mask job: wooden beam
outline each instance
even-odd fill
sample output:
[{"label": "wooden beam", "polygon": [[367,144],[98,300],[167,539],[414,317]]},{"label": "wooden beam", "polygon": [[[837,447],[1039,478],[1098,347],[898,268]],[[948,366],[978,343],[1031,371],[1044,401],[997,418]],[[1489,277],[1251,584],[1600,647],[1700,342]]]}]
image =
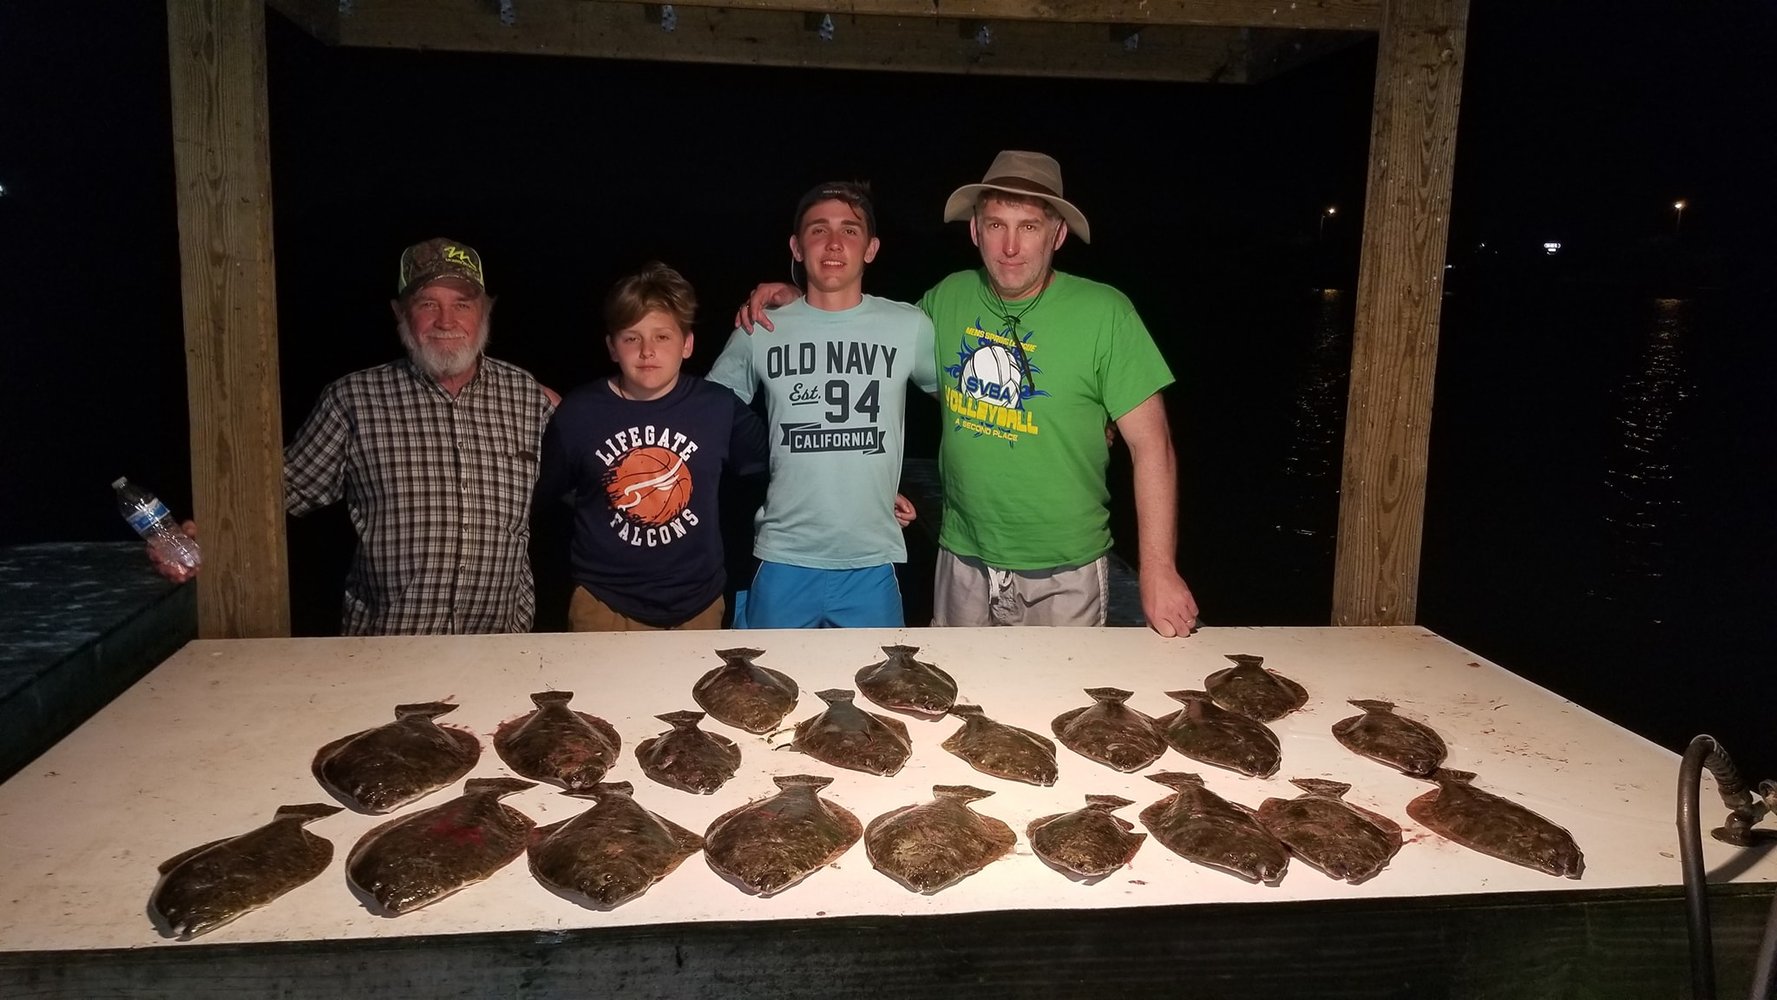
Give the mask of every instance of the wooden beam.
[{"label": "wooden beam", "polygon": [[204,638],[287,636],[290,625],[282,480],[281,423],[276,326],[263,0],[167,0],[169,53],[195,515],[203,530],[204,568],[198,579],[199,635]]},{"label": "wooden beam", "polygon": [[1245,82],[1252,84],[1263,83],[1337,51],[1364,41],[1374,36],[1369,32],[1256,29],[1249,31],[1249,54]]},{"label": "wooden beam", "polygon": [[[841,0],[823,3],[818,0],[681,0],[675,7],[719,7],[739,10],[806,11],[913,18],[941,18],[1149,25],[1188,25],[1222,27],[1260,27],[1377,31],[1382,23],[1383,0],[1149,0],[911,0]],[[581,0],[585,2],[635,2],[639,0]]]},{"label": "wooden beam", "polygon": [[[831,32],[823,33],[820,17],[781,11],[676,6],[664,24],[660,5],[582,0],[515,0],[513,23],[505,24],[486,0],[357,0],[352,12],[338,20],[341,45],[782,66],[1004,75],[1033,75],[1198,82],[1245,80],[1246,48],[1245,29],[1013,21],[988,23],[984,38],[978,20],[833,15]],[[1139,26],[1139,37],[1133,46],[1125,41]]]},{"label": "wooden beam", "polygon": [[331,45],[337,45],[339,41],[339,24],[341,13],[339,0],[265,0],[267,6],[275,10],[321,42]]},{"label": "wooden beam", "polygon": [[1451,178],[1466,36],[1467,0],[1389,0],[1380,37],[1353,349],[1333,597],[1334,625],[1395,625],[1415,622],[1423,529],[1427,455],[1451,193]]}]

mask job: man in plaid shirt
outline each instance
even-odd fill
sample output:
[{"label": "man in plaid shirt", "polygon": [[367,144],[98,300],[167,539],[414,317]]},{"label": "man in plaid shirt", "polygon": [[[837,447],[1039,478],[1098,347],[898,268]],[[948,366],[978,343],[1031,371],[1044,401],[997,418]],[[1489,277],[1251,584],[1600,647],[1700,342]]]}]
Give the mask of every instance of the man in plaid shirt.
[{"label": "man in plaid shirt", "polygon": [[[343,499],[360,541],[345,583],[342,630],[347,635],[528,632],[533,620],[536,596],[528,557],[529,517],[543,431],[559,399],[521,368],[484,356],[491,309],[478,253],[457,241],[432,239],[407,249],[401,257],[397,300],[391,303],[407,358],[347,375],[327,387],[295,439],[285,450],[284,488],[287,512],[298,516]],[[190,571],[155,560],[163,575],[182,580]]]}]

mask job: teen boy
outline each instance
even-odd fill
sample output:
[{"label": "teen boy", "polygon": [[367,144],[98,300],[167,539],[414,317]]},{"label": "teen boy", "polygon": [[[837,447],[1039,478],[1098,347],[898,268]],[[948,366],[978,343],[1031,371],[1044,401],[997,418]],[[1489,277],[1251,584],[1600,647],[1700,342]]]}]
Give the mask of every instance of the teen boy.
[{"label": "teen boy", "polygon": [[724,471],[745,475],[765,468],[765,429],[756,416],[728,391],[680,371],[692,351],[695,295],[689,283],[672,268],[656,263],[616,283],[605,301],[606,344],[619,373],[577,389],[563,400],[543,437],[538,503],[547,503],[571,492],[574,512],[569,571],[575,584],[567,614],[573,631],[622,631],[671,628],[714,629],[723,625],[725,573],[718,509],[720,480]]}]

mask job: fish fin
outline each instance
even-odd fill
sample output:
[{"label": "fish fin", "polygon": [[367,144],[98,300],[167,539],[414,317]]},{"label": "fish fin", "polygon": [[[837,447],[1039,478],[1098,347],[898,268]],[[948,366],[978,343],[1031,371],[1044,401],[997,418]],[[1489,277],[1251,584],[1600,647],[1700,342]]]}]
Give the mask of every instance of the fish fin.
[{"label": "fish fin", "polygon": [[1473,772],[1456,769],[1440,767],[1424,778],[1428,780],[1440,783],[1449,782],[1460,784],[1470,784],[1477,774]]},{"label": "fish fin", "polygon": [[280,805],[274,815],[274,820],[293,818],[305,823],[320,819],[343,811],[342,807],[333,805],[318,803],[309,803],[294,805]]},{"label": "fish fin", "polygon": [[1199,775],[1194,773],[1172,772],[1161,772],[1149,775],[1149,779],[1175,789],[1180,790],[1192,786],[1204,786],[1204,779]]},{"label": "fish fin", "polygon": [[418,716],[434,718],[455,710],[460,706],[453,703],[439,701],[439,702],[405,704],[396,706],[395,713],[397,720]]},{"label": "fish fin", "polygon": [[565,705],[575,696],[573,691],[546,691],[534,693],[530,696],[535,705],[541,708],[556,705]]},{"label": "fish fin", "polygon": [[1109,704],[1121,704],[1135,693],[1131,691],[1111,687],[1086,689],[1085,692],[1097,702]]},{"label": "fish fin", "polygon": [[1232,661],[1239,666],[1246,667],[1246,666],[1257,667],[1262,665],[1265,657],[1251,654],[1224,654],[1226,658]]},{"label": "fish fin", "polygon": [[829,705],[843,704],[849,704],[853,702],[855,697],[855,691],[850,689],[826,689],[828,690],[817,691],[816,695]]},{"label": "fish fin", "polygon": [[235,839],[231,837],[225,837],[199,846],[180,853],[162,862],[157,871],[164,875],[193,858],[211,849]]},{"label": "fish fin", "polygon": [[657,715],[656,718],[671,725],[676,729],[684,730],[695,729],[700,721],[707,715],[703,712],[688,710],[683,710]]},{"label": "fish fin", "polygon": [[464,794],[490,794],[501,797],[535,787],[538,783],[510,777],[481,777],[468,779],[465,783]]},{"label": "fish fin", "polygon": [[951,706],[947,714],[966,719],[971,718],[985,718],[986,714],[981,706],[957,703]]},{"label": "fish fin", "polygon": [[829,776],[802,774],[774,776],[772,780],[780,789],[787,790],[794,788],[810,788],[817,791],[830,785],[834,779]]},{"label": "fish fin", "polygon": [[1322,795],[1334,798],[1342,798],[1351,788],[1351,784],[1318,778],[1298,778],[1290,780],[1292,784],[1306,792],[1315,795]]},{"label": "fish fin", "polygon": [[736,647],[732,648],[715,650],[716,654],[726,662],[733,664],[738,663],[744,663],[756,657],[764,655],[765,651],[760,649],[744,647]]},{"label": "fish fin", "polygon": [[1206,692],[1199,690],[1181,690],[1164,692],[1169,697],[1186,704],[1211,700],[1210,695]]},{"label": "fish fin", "polygon": [[617,781],[615,782],[603,782],[596,784],[592,790],[596,795],[611,795],[615,794],[627,796],[632,796],[634,792],[634,785],[628,781]]},{"label": "fish fin", "polygon": [[947,799],[963,803],[979,800],[992,795],[992,791],[966,785],[934,785],[932,790],[936,799]]},{"label": "fish fin", "polygon": [[897,644],[881,647],[883,651],[891,657],[898,656],[905,656],[910,657],[919,652],[921,647]]},{"label": "fish fin", "polygon": [[1134,804],[1133,800],[1114,795],[1089,794],[1084,797],[1088,807],[1107,812]]},{"label": "fish fin", "polygon": [[1366,699],[1350,699],[1348,703],[1368,713],[1391,713],[1395,707],[1394,703],[1382,700]]}]

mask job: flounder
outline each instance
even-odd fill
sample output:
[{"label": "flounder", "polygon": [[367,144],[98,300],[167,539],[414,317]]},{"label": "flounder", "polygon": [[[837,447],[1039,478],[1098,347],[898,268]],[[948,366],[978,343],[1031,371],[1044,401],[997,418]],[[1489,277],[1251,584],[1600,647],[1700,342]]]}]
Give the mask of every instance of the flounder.
[{"label": "flounder", "polygon": [[867,854],[876,868],[915,892],[931,895],[969,876],[1011,852],[1017,838],[1011,828],[1000,820],[976,813],[967,804],[993,794],[971,786],[935,785],[933,801],[892,810],[874,819],[864,831]]},{"label": "flounder", "polygon": [[1168,696],[1182,702],[1182,709],[1156,719],[1168,744],[1186,757],[1246,775],[1267,778],[1277,773],[1281,757],[1280,742],[1276,734],[1262,723],[1217,705],[1205,691],[1167,691]]},{"label": "flounder", "polygon": [[1257,810],[1260,823],[1287,846],[1293,854],[1329,877],[1355,885],[1378,874],[1401,848],[1403,841],[1401,826],[1386,817],[1343,800],[1343,795],[1351,789],[1346,783],[1314,778],[1297,778],[1291,782],[1307,794],[1292,799],[1266,798]]},{"label": "flounder", "polygon": [[795,681],[781,672],[754,664],[751,659],[763,655],[763,650],[747,648],[733,648],[715,651],[725,664],[708,672],[695,683],[692,694],[696,702],[717,720],[755,734],[763,734],[777,727],[798,701],[799,690]]},{"label": "flounder", "polygon": [[1112,814],[1114,810],[1133,804],[1132,800],[1112,795],[1086,795],[1086,807],[1071,812],[1042,817],[1029,824],[1026,836],[1037,856],[1055,868],[1086,878],[1100,877],[1130,863],[1148,835],[1135,833],[1130,822]]},{"label": "flounder", "polygon": [[862,825],[852,812],[819,796],[819,791],[834,780],[829,777],[803,774],[773,777],[780,793],[723,814],[704,833],[705,858],[711,868],[754,895],[770,896],[793,886],[811,874],[837,860],[861,838]]},{"label": "flounder", "polygon": [[1585,865],[1582,852],[1568,831],[1516,802],[1471,786],[1474,773],[1441,768],[1429,778],[1439,786],[1409,801],[1407,811],[1412,818],[1444,838],[1481,853],[1559,877],[1580,879]]},{"label": "flounder", "polygon": [[1109,687],[1086,689],[1086,693],[1095,699],[1095,704],[1063,713],[1052,721],[1052,729],[1062,744],[1079,754],[1123,772],[1133,772],[1151,764],[1164,753],[1167,743],[1154,719],[1123,704],[1134,692]]},{"label": "flounder", "polygon": [[499,756],[516,774],[573,790],[594,788],[617,760],[621,743],[620,734],[604,719],[571,710],[568,706],[574,692],[552,691],[531,694],[536,710],[500,725],[492,742]]},{"label": "flounder", "polygon": [[1153,780],[1174,789],[1176,793],[1146,807],[1139,816],[1142,823],[1164,846],[1190,861],[1233,874],[1248,881],[1275,884],[1285,875],[1289,859],[1287,847],[1259,823],[1251,808],[1226,800],[1204,786],[1200,775],[1174,772],[1164,772],[1148,776]]},{"label": "flounder", "polygon": [[957,704],[948,713],[963,720],[963,726],[941,743],[942,748],[967,762],[978,771],[994,776],[1041,786],[1052,786],[1057,779],[1058,771],[1054,742],[1036,733],[989,719],[979,706]]},{"label": "flounder", "polygon": [[669,731],[642,741],[634,752],[646,777],[667,786],[698,794],[711,794],[733,776],[741,762],[741,751],[732,739],[697,728],[705,713],[692,711],[678,711],[655,716],[674,727]]},{"label": "flounder", "polygon": [[911,742],[906,724],[898,719],[863,711],[853,704],[854,693],[843,688],[816,692],[828,706],[824,711],[797,724],[792,748],[835,766],[885,776],[896,774],[911,755]]},{"label": "flounder", "polygon": [[310,769],[320,783],[356,811],[374,814],[386,813],[457,782],[475,766],[481,749],[478,738],[464,730],[440,727],[434,719],[459,707],[445,702],[399,705],[395,708],[396,721],[336,740],[319,749]]},{"label": "flounder", "polygon": [[857,687],[870,700],[885,708],[940,717],[949,711],[957,696],[957,684],[949,674],[935,665],[913,659],[920,647],[902,645],[883,646],[887,659],[860,669],[855,676]]},{"label": "flounder", "polygon": [[1219,705],[1260,722],[1269,722],[1281,718],[1302,707],[1307,699],[1306,691],[1300,684],[1262,666],[1264,657],[1247,654],[1224,654],[1237,665],[1210,674],[1205,681],[1206,690]]},{"label": "flounder", "polygon": [[563,794],[595,800],[592,807],[574,818],[539,828],[527,849],[531,873],[544,886],[599,908],[611,908],[642,894],[702,848],[703,838],[645,809],[632,799],[633,788],[629,782],[602,783],[589,790],[571,790]]},{"label": "flounder", "polygon": [[150,897],[149,910],[167,934],[187,941],[224,925],[320,875],[330,863],[334,852],[331,842],[304,829],[304,824],[341,812],[341,807],[323,804],[281,805],[270,822],[248,832],[202,845],[172,857],[158,867],[161,876]]},{"label": "flounder", "polygon": [[370,830],[357,843],[347,857],[347,879],[353,888],[374,899],[388,915],[398,915],[423,907],[488,878],[522,854],[535,826],[528,817],[499,801],[504,796],[534,787],[536,783],[512,778],[470,778],[463,794],[451,801],[406,815]]},{"label": "flounder", "polygon": [[1447,748],[1443,740],[1428,726],[1415,720],[1395,714],[1393,703],[1379,700],[1352,700],[1348,703],[1361,709],[1364,714],[1343,719],[1332,726],[1332,732],[1338,742],[1354,752],[1393,767],[1410,776],[1429,777],[1440,768],[1446,758]]}]

